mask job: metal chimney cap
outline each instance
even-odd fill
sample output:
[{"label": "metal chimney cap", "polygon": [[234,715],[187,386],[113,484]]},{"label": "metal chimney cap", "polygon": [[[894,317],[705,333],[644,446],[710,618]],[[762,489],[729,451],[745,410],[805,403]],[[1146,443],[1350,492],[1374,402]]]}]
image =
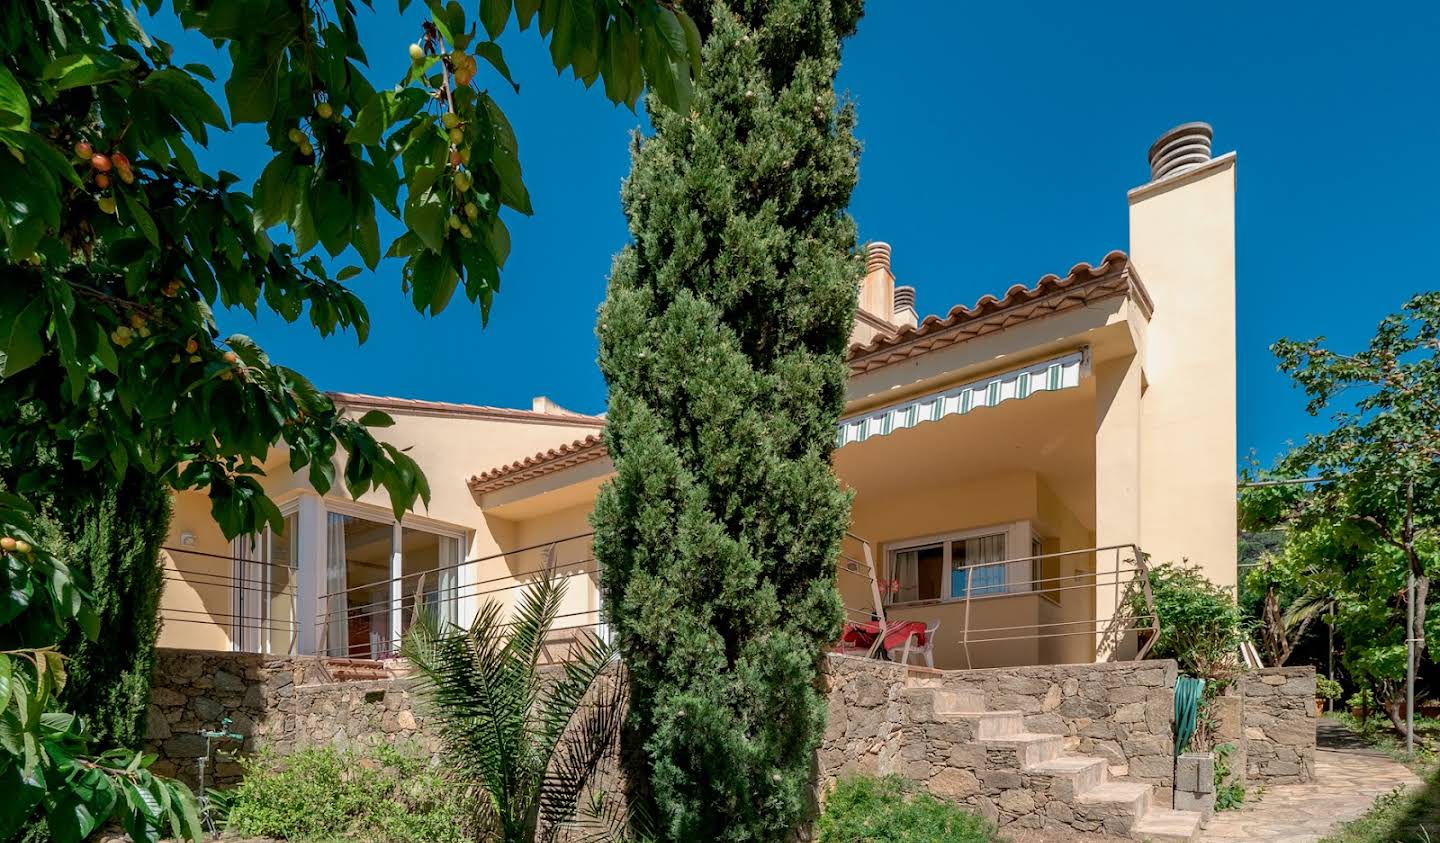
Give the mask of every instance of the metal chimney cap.
[{"label": "metal chimney cap", "polygon": [[880,241],[873,241],[868,243],[865,250],[867,259],[866,266],[867,274],[881,269],[890,272],[891,250],[890,244]]},{"label": "metal chimney cap", "polygon": [[915,305],[915,287],[906,285],[904,286],[896,286],[894,290],[894,308],[897,310],[908,308],[914,311]]},{"label": "metal chimney cap", "polygon": [[1153,143],[1148,152],[1152,182],[1173,174],[1193,169],[1211,160],[1211,145],[1213,138],[1213,127],[1207,123],[1198,121],[1181,124],[1169,130]]}]

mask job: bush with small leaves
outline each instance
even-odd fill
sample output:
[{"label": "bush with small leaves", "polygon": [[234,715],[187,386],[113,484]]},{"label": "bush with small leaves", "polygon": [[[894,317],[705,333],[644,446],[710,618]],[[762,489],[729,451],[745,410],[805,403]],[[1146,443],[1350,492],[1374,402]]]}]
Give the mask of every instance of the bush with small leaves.
[{"label": "bush with small leaves", "polygon": [[841,779],[827,796],[824,810],[816,825],[816,843],[870,843],[874,840],[895,843],[990,843],[999,839],[994,826],[986,820],[928,794],[908,792],[904,781],[897,776],[876,777],[856,776]]}]

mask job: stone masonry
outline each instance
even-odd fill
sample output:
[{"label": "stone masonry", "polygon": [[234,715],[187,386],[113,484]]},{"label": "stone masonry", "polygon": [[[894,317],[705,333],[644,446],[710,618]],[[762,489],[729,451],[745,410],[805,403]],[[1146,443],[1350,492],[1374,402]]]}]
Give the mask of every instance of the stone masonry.
[{"label": "stone masonry", "polygon": [[1307,783],[1314,778],[1316,742],[1316,711],[1315,707],[1316,675],[1313,666],[1262,669],[1244,675],[1239,682],[1245,750],[1244,759],[1246,785]]},{"label": "stone masonry", "polygon": [[1107,761],[1109,775],[1156,785],[1158,794],[1168,792],[1173,782],[1173,735],[1174,692],[1177,669],[1173,661],[1154,661],[984,669],[946,673],[945,688],[981,694],[989,709],[1020,711],[1026,731],[1062,735],[1066,751],[1099,757]]},{"label": "stone masonry", "polygon": [[306,684],[304,677],[313,659],[287,659],[240,653],[162,649],[158,652],[147,722],[146,750],[158,754],[155,771],[196,784],[196,760],[204,754],[206,744],[200,730],[219,730],[222,717],[232,718],[231,730],[246,737],[242,746],[219,741],[208,774],[209,784],[223,786],[237,782],[242,769],[233,759],[237,752],[252,752],[262,744],[282,755],[310,745],[367,747],[383,744],[411,744],[424,752],[435,753],[439,741],[424,732],[425,717],[413,708],[409,679],[394,679],[328,684]]},{"label": "stone masonry", "polygon": [[[899,774],[939,797],[968,807],[1006,827],[1107,832],[1156,842],[1195,840],[1200,815],[1170,808],[1174,774],[1171,731],[1176,663],[1156,661],[938,672],[853,656],[831,655],[824,676],[830,717],[817,758],[817,798],[841,776],[855,774]],[[221,717],[233,717],[232,729],[245,736],[244,753],[263,745],[282,755],[310,745],[365,746],[408,743],[427,753],[438,753],[439,742],[416,707],[409,678],[310,684],[316,660],[201,651],[160,650],[157,656],[147,748],[160,756],[156,769],[194,782],[195,760],[205,752],[201,728],[218,728]],[[1314,764],[1313,670],[1288,668],[1247,674],[1225,699],[1226,721],[1251,784],[1308,780]],[[242,769],[232,760],[220,760],[212,769],[212,784],[234,784]],[[624,782],[607,781],[607,786],[622,792]]]}]

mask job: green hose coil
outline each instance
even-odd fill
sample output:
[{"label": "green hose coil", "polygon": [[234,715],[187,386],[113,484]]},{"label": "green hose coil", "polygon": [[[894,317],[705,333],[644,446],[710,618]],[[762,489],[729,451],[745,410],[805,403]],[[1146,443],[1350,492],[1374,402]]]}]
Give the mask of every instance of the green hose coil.
[{"label": "green hose coil", "polygon": [[1195,732],[1200,702],[1203,696],[1206,684],[1205,680],[1180,675],[1176,681],[1174,711],[1174,751],[1177,756],[1186,751]]}]

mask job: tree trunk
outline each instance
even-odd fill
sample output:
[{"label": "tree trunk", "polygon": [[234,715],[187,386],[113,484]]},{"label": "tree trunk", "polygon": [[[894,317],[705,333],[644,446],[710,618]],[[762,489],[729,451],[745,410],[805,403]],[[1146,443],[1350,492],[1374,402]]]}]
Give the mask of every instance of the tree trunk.
[{"label": "tree trunk", "polygon": [[1406,719],[1402,712],[1402,701],[1398,699],[1389,699],[1384,702],[1382,707],[1396,732],[1403,736],[1406,734]]}]

